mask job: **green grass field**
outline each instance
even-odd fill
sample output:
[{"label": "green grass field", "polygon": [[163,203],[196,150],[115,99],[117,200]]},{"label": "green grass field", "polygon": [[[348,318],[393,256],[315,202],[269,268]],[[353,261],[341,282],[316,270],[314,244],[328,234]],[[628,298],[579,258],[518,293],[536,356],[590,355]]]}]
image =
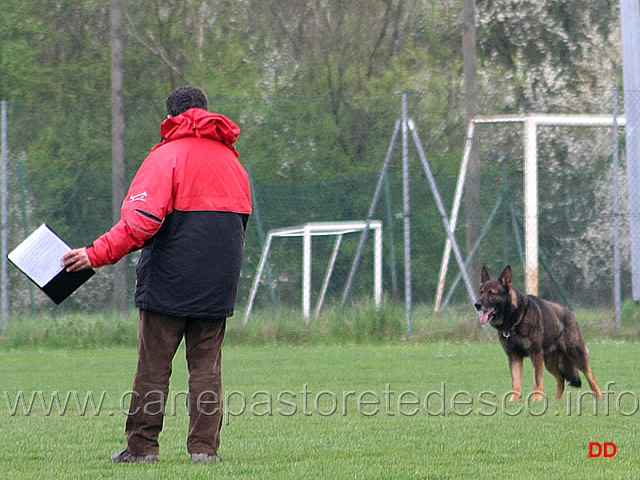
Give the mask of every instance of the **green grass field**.
[{"label": "green grass field", "polygon": [[[123,427],[136,354],[132,347],[105,347],[84,349],[0,348],[0,375],[3,393],[0,402],[0,474],[1,478],[200,478],[368,478],[640,478],[640,431],[638,427],[640,382],[637,369],[640,346],[637,342],[593,342],[589,344],[594,372],[603,391],[609,381],[611,394],[596,404],[584,390],[570,389],[560,401],[503,403],[511,385],[505,356],[497,343],[410,343],[390,345],[226,345],[223,356],[224,385],[228,402],[220,452],[225,462],[214,465],[191,465],[185,446],[187,419],[183,393],[186,389],[186,366],[182,349],[175,360],[165,426],[161,439],[161,462],[149,465],[113,465],[107,458],[124,446]],[[589,442],[614,442],[618,452],[614,458],[589,458]],[[525,372],[525,396],[532,389],[531,365],[527,360]],[[545,373],[546,394],[551,398],[554,388],[553,377]],[[97,405],[83,405],[91,394]],[[60,407],[53,403],[57,391]],[[17,403],[22,393],[26,403]]]}]

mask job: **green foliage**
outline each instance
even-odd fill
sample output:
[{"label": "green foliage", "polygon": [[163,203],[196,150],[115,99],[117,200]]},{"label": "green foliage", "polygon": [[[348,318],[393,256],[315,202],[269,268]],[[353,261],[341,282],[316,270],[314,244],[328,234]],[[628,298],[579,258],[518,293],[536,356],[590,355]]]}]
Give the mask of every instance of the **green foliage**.
[{"label": "green foliage", "polygon": [[4,100],[23,100],[32,96],[34,90],[37,90],[40,84],[37,73],[41,70],[37,60],[37,51],[33,47],[33,38],[38,35],[39,22],[33,20],[29,15],[29,8],[25,2],[12,1],[14,2],[3,2],[0,6],[0,94]]},{"label": "green foliage", "polygon": [[[25,167],[29,173],[27,180],[30,192],[33,196],[37,207],[35,213],[36,218],[45,219],[61,236],[74,244],[86,244],[104,231],[104,220],[110,216],[111,210],[110,202],[104,202],[110,198],[110,145],[104,131],[108,126],[101,115],[94,109],[87,111],[85,105],[75,105],[74,109],[68,112],[54,111],[49,117],[49,123],[40,130],[34,140],[28,147]],[[69,123],[75,124],[74,130],[64,127]]]},{"label": "green foliage", "polygon": [[401,338],[404,331],[402,311],[387,304],[377,310],[374,305],[368,304],[348,309],[349,313],[345,315],[345,310],[335,307],[327,308],[318,318],[304,319],[299,310],[284,308],[254,312],[246,326],[242,325],[240,317],[228,322],[227,340],[234,344],[239,343],[262,344],[282,344],[363,343],[377,343],[394,342]]},{"label": "green foliage", "polygon": [[[305,319],[299,309],[283,307],[275,309],[264,308],[253,311],[246,326],[244,322],[244,309],[238,308],[236,315],[227,321],[226,344],[233,345],[393,345],[406,342],[421,344],[439,342],[495,343],[495,331],[490,328],[483,329],[477,325],[475,314],[467,305],[452,307],[441,313],[434,313],[430,306],[416,305],[412,313],[412,335],[406,339],[407,327],[404,306],[385,300],[380,308],[369,302],[344,308],[329,305],[316,317]],[[76,313],[27,315],[10,319],[8,335],[0,344],[12,348],[41,347],[68,348],[117,346],[135,346],[137,335],[137,312],[131,311],[126,315],[111,312],[99,313]],[[608,313],[595,309],[580,309],[575,314],[587,341],[622,340],[637,340],[640,334],[637,307],[627,301],[623,310],[623,330],[617,333],[612,320],[606,320]]]},{"label": "green foliage", "polygon": [[[409,91],[409,115],[414,121],[448,210],[465,141],[459,0],[379,0],[367,2],[277,0],[167,1],[123,2],[124,66],[126,176],[131,177],[152,146],[159,140],[159,125],[165,116],[164,99],[173,87],[192,82],[208,93],[211,108],[234,119],[242,129],[238,144],[242,162],[252,169],[264,230],[315,220],[349,220],[365,218],[400,109],[400,91]],[[47,222],[73,245],[86,245],[112,225],[110,123],[110,28],[108,3],[95,0],[11,1],[0,4],[0,98],[9,100],[9,147],[11,158],[25,158],[29,223]],[[609,97],[602,92],[619,81],[619,46],[614,40],[617,22],[617,3],[609,0],[524,2],[513,0],[477,0],[479,101],[483,114],[609,111]],[[594,273],[581,278],[575,272],[594,272],[607,266],[598,253],[605,251],[603,234],[590,245],[588,255],[554,232],[570,232],[577,240],[605,230],[574,211],[606,212],[601,197],[582,195],[596,176],[600,185],[608,175],[607,162],[576,134],[555,133],[544,140],[544,156],[554,165],[541,169],[541,190],[552,191],[555,184],[573,185],[552,202],[568,208],[552,214],[543,204],[541,241],[562,258],[571,258],[569,267],[555,265],[576,292],[590,292]],[[433,298],[444,237],[442,224],[411,145],[412,260],[416,299]],[[491,132],[485,135],[482,202],[486,211],[493,205],[500,171],[494,159],[511,153],[521,141],[521,131],[517,135]],[[375,216],[384,220],[400,258],[402,245],[401,221],[395,218],[402,206],[399,140],[391,168],[391,222],[381,204]],[[278,265],[289,290],[295,291],[299,256],[295,246],[282,252],[287,261]],[[253,271],[262,248],[251,223],[247,246],[247,271]],[[503,241],[494,230],[482,255],[492,262],[501,257]],[[336,275],[340,279],[350,267],[347,256],[338,260]],[[608,295],[603,288],[596,296],[581,293],[581,300],[601,300]],[[511,185],[521,185],[521,171],[511,168]],[[475,219],[460,218],[459,243],[464,244],[464,223]],[[371,278],[361,277],[361,289],[368,294]],[[11,209],[14,216],[21,198],[13,197]],[[580,154],[570,150],[577,142],[584,146]],[[345,253],[352,256],[355,248],[345,245]],[[331,286],[334,298],[342,285]],[[522,196],[518,186],[512,197]],[[322,273],[314,271],[314,284]]]},{"label": "green foliage", "polygon": [[364,342],[380,342],[401,339],[405,331],[404,320],[401,310],[388,303],[378,309],[372,304],[353,308],[352,315],[344,315],[344,309],[338,308],[330,309],[324,316],[330,325],[331,336],[336,339],[359,343]]},{"label": "green foliage", "polygon": [[20,348],[32,346],[41,346],[71,348],[115,345],[136,346],[137,330],[137,319],[133,314],[126,317],[115,313],[93,314],[70,313],[59,316],[49,316],[45,315],[33,316],[27,316],[13,319],[10,325],[6,344],[16,348]]},{"label": "green foliage", "polygon": [[622,328],[623,327],[640,332],[640,307],[637,302],[630,299],[625,301],[624,301],[621,307],[620,318]]}]

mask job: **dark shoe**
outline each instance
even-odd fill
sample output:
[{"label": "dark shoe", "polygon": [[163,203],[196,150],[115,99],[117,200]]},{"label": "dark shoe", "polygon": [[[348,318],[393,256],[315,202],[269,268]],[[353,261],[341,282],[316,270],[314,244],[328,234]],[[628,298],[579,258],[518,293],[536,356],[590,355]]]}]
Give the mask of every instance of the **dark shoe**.
[{"label": "dark shoe", "polygon": [[123,463],[149,463],[156,462],[160,459],[158,454],[134,454],[126,449],[121,452],[110,457],[110,462]]},{"label": "dark shoe", "polygon": [[201,463],[218,462],[222,462],[221,457],[216,454],[200,453],[202,454],[193,453],[191,455],[192,463]]}]

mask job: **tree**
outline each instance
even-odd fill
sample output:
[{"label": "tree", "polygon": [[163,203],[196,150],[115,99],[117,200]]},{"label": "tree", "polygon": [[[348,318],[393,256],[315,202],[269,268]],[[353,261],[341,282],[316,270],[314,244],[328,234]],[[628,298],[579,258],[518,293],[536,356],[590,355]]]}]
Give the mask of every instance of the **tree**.
[{"label": "tree", "polygon": [[609,90],[615,83],[620,61],[619,47],[615,41],[618,35],[612,35],[618,28],[617,2],[613,0],[548,0],[544,1],[526,0],[478,0],[478,50],[481,61],[481,73],[486,79],[483,92],[491,98],[490,104],[503,113],[566,113],[570,111],[588,112],[593,111],[600,113],[610,99],[602,96],[602,90]]},{"label": "tree", "polygon": [[[468,126],[470,121],[478,115],[477,82],[477,73],[476,66],[477,60],[476,49],[475,0],[463,0],[462,15],[463,71],[464,78],[465,122]],[[468,178],[465,195],[466,230],[467,252],[471,250],[480,233],[482,226],[482,220],[480,212],[480,167],[476,153],[475,141],[470,153],[468,173]],[[480,278],[481,264],[481,253],[477,251],[469,268],[471,278],[476,279]]]},{"label": "tree", "polygon": [[[400,106],[397,90],[414,91],[408,105],[447,205],[464,145],[465,121],[474,114],[609,111],[609,88],[616,83],[620,57],[615,36],[618,20],[615,0],[476,0],[477,61],[472,60],[472,0],[220,0],[144,0],[124,2],[123,109],[128,128],[124,133],[126,172],[131,175],[159,137],[159,122],[165,117],[164,100],[170,89],[191,82],[207,91],[211,107],[236,119],[242,129],[238,145],[242,161],[250,167],[256,181],[270,183],[283,203],[272,210],[291,213],[275,220],[298,219],[300,211],[289,212],[294,201],[281,199],[279,183],[296,181],[309,186],[305,194],[335,182],[331,216],[355,217],[365,213],[371,191],[341,187],[341,183],[378,174]],[[12,105],[10,140],[26,153],[27,185],[34,199],[36,217],[52,223],[57,232],[75,244],[86,244],[112,223],[111,190],[111,73],[109,3],[92,0],[35,0],[0,4],[0,92]],[[428,192],[420,191],[423,172],[417,164],[412,194],[428,200],[413,213],[422,217],[411,225],[420,231],[414,270],[422,279],[419,296],[429,296],[437,277],[437,264],[444,235]],[[548,162],[562,175],[574,174],[562,165],[572,152],[568,141],[559,138],[549,142]],[[326,214],[314,195],[305,205],[319,217]],[[512,145],[506,135],[490,139],[497,151]],[[580,182],[572,182],[566,199],[577,203]],[[470,221],[481,217],[470,209],[465,214]],[[483,189],[467,187],[465,197]],[[473,90],[481,107],[474,108]],[[479,205],[468,196],[467,206]],[[481,170],[495,173],[494,165]]]},{"label": "tree", "polygon": [[[267,24],[262,27],[268,34],[268,41],[282,66],[283,78],[279,83],[320,100],[317,105],[310,106],[321,123],[332,130],[328,137],[316,138],[314,143],[326,145],[333,152],[327,157],[355,171],[364,167],[369,168],[372,156],[378,161],[384,152],[372,148],[379,138],[386,137],[393,124],[393,120],[382,125],[378,122],[381,111],[394,110],[393,118],[399,114],[399,99],[393,95],[394,91],[412,89],[412,74],[421,70],[421,56],[419,49],[427,46],[424,25],[426,10],[423,2],[412,0],[387,0],[346,2],[341,0],[317,1],[269,0],[254,3],[254,7],[264,12],[261,16]],[[319,174],[319,166],[298,164],[302,171]],[[334,172],[344,170],[334,165],[329,169]],[[315,132],[308,131],[309,138],[315,138]],[[320,119],[326,114],[326,122]]]},{"label": "tree", "polygon": [[[124,47],[122,33],[122,9],[121,0],[111,0],[111,93],[112,115],[112,199],[113,221],[115,225],[120,219],[121,205],[125,195],[125,177],[126,173],[125,164],[124,137],[124,110],[123,105],[124,101],[123,86],[123,53]],[[125,262],[119,262],[114,267],[114,306],[116,310],[127,311],[127,273]]]}]

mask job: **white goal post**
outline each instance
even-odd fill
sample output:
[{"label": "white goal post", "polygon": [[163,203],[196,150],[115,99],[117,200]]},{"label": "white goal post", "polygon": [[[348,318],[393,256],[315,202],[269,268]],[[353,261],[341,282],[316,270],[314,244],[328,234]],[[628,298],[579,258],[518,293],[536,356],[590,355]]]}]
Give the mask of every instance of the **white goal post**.
[{"label": "white goal post", "polygon": [[[537,296],[538,290],[538,191],[537,126],[597,126],[612,127],[615,119],[611,116],[589,115],[532,115],[530,116],[510,116],[482,117],[472,119],[468,126],[465,148],[455,191],[450,221],[452,232],[456,226],[468,164],[473,142],[475,126],[479,124],[498,123],[523,123],[524,127],[524,204],[525,226],[525,276],[526,292]],[[451,242],[447,239],[443,253],[439,280],[435,303],[435,312],[440,309],[451,250]],[[625,126],[625,117],[615,117],[618,126]]]},{"label": "white goal post", "polygon": [[316,310],[316,317],[322,307],[327,289],[344,234],[364,231],[367,228],[374,231],[374,263],[373,267],[374,291],[374,299],[377,306],[381,305],[382,293],[382,222],[378,220],[364,221],[314,222],[292,227],[269,230],[254,279],[244,317],[244,325],[248,321],[273,239],[280,237],[303,237],[303,276],[302,303],[304,318],[309,319],[311,312],[311,268],[312,236],[336,236],[336,241],[327,268]]}]

